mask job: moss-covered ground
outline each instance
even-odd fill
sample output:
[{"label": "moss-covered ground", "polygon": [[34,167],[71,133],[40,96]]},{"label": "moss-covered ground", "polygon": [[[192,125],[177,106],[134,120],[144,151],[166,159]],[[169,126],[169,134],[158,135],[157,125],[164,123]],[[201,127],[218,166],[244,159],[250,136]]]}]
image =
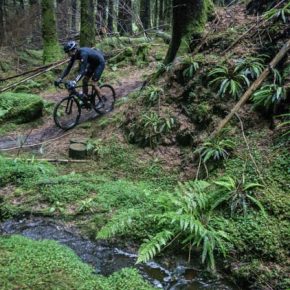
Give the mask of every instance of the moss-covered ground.
[{"label": "moss-covered ground", "polygon": [[84,290],[95,289],[110,290],[117,289],[128,289],[133,290],[138,289],[142,290],[153,289],[150,285],[144,282],[136,270],[130,269],[125,269],[106,278],[102,276],[94,274],[94,269],[86,264],[82,263],[78,257],[69,249],[53,241],[48,240],[38,241],[34,241],[24,237],[18,236],[13,236],[9,237],[0,237],[0,248],[1,252],[0,261],[0,286],[2,290],[19,289],[86,289]]},{"label": "moss-covered ground", "polygon": [[[232,69],[241,60],[265,48],[248,46],[251,40],[236,47],[227,60],[219,55],[245,30],[245,18],[241,17],[243,24],[231,28],[226,21],[221,22],[221,28],[209,36],[198,57],[183,56],[177,60],[176,64],[165,68],[166,72],[158,81],[141,92],[136,92],[119,98],[114,112],[101,118],[81,124],[73,132],[72,136],[89,138],[88,147],[90,153],[87,164],[50,164],[33,160],[39,157],[67,157],[67,148],[70,136],[49,144],[40,152],[18,152],[0,157],[0,219],[5,220],[27,214],[47,215],[76,224],[83,233],[94,239],[104,225],[111,225],[112,232],[118,232],[124,244],[132,240],[138,245],[163,229],[172,230],[174,224],[158,218],[165,213],[172,214],[180,213],[171,202],[176,196],[176,186],[181,182],[198,179],[208,182],[215,192],[217,182],[222,177],[229,177],[236,181],[234,189],[229,190],[231,198],[225,199],[221,205],[210,212],[211,228],[222,230],[228,238],[224,245],[225,257],[221,255],[221,248],[216,247],[213,253],[223,267],[243,289],[289,289],[289,213],[290,165],[289,142],[283,127],[272,131],[263,117],[252,110],[249,103],[238,113],[244,126],[236,119],[232,120],[222,136],[222,140],[232,144],[226,152],[226,158],[218,161],[212,158],[200,163],[196,153],[202,139],[208,135],[236,102],[229,92],[221,96],[216,95],[219,88],[208,84],[213,80],[207,76],[214,67],[225,65]],[[71,252],[51,242],[33,242],[20,237],[0,239],[0,248],[4,254],[0,259],[3,269],[4,287],[38,287],[39,283],[47,283],[47,288],[59,279],[59,271],[54,270],[62,268],[62,279],[77,289],[85,278],[88,288],[102,282],[109,287],[125,283],[120,277],[132,276],[132,286],[137,276],[132,272],[125,271],[106,280],[91,274],[91,269],[81,264]],[[143,67],[164,56],[164,48],[152,45],[150,56],[137,59],[129,57],[117,63],[110,63],[104,77],[104,82],[111,81],[116,85],[123,76]],[[44,279],[42,267],[31,270],[33,284],[26,284],[31,276],[17,272],[17,266],[27,262],[27,270],[35,264],[43,264],[46,260],[50,269]],[[40,251],[38,260],[25,259],[26,252]],[[20,126],[6,122],[2,132],[11,132]],[[181,241],[177,238],[172,241],[173,252],[181,250]],[[272,47],[268,39],[264,41],[269,48],[269,57],[273,57],[277,47]],[[75,264],[82,274],[76,277],[71,269]],[[10,279],[9,273],[19,274],[17,281]],[[238,20],[241,10],[238,5],[234,21]],[[114,44],[104,43],[103,47],[114,47]],[[285,69],[282,64],[279,68],[282,74]],[[131,288],[121,285],[118,289]],[[202,253],[200,244],[196,250]],[[29,157],[30,161],[18,159]],[[137,286],[137,290],[148,286]],[[119,229],[113,226],[119,222]],[[69,256],[72,264],[66,261]],[[194,203],[187,206],[197,207]],[[125,223],[123,218],[130,217]]]}]

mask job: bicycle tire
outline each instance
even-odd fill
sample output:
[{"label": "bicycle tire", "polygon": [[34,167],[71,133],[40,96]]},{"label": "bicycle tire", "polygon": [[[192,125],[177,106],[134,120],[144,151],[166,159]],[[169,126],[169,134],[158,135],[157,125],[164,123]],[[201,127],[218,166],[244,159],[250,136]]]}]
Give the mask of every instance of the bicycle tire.
[{"label": "bicycle tire", "polygon": [[94,97],[93,102],[93,109],[99,114],[105,114],[112,111],[114,108],[114,106],[116,98],[116,94],[114,89],[111,85],[105,84],[101,86],[100,85],[101,97],[100,96],[101,100],[102,103],[100,105],[100,100],[99,100],[97,95]]},{"label": "bicycle tire", "polygon": [[53,116],[55,124],[60,128],[64,130],[68,130],[71,129],[77,125],[79,121],[81,114],[81,107],[79,103],[75,97],[73,96],[69,96],[64,98],[58,103],[57,103],[54,109]]}]

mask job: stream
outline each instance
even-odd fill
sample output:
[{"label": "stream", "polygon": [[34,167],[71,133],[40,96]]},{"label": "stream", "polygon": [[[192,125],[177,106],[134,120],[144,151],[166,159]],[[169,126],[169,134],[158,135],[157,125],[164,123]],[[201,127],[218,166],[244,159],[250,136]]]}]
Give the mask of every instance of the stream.
[{"label": "stream", "polygon": [[159,263],[153,261],[143,264],[135,265],[137,255],[128,252],[119,248],[113,246],[104,241],[92,241],[81,236],[73,229],[49,219],[41,218],[31,218],[33,219],[10,220],[0,224],[0,235],[6,235],[19,234],[32,239],[37,240],[47,239],[54,240],[69,247],[80,257],[82,261],[93,266],[96,273],[107,276],[125,267],[136,267],[144,278],[157,288],[169,290],[187,289],[188,290],[199,290],[203,289],[214,290],[235,290],[239,288],[222,279],[214,279],[204,278],[199,264],[192,262],[189,268],[184,258],[174,257],[174,263],[170,266],[163,266]]}]

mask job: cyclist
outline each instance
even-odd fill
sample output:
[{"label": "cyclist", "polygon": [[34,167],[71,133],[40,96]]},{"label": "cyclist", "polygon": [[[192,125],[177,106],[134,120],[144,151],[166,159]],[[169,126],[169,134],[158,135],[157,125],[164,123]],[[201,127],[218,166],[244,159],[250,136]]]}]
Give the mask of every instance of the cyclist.
[{"label": "cyclist", "polygon": [[101,51],[97,51],[97,50],[86,47],[78,48],[78,47],[75,41],[68,41],[64,46],[64,52],[70,56],[70,60],[68,65],[59,78],[54,82],[55,86],[59,86],[62,81],[69,73],[73,66],[75,61],[78,60],[80,61],[80,66],[79,73],[76,77],[74,81],[75,85],[84,76],[82,85],[83,89],[83,98],[85,102],[88,92],[88,83],[91,78],[93,82],[93,85],[99,94],[100,96],[100,91],[98,87],[97,83],[100,78],[105,67],[105,60],[103,55]]}]

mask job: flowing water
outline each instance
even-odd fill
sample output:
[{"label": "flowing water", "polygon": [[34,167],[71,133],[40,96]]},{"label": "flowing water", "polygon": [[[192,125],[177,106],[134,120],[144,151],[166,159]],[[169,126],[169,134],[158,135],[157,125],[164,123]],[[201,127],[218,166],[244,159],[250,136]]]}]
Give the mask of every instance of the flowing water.
[{"label": "flowing water", "polygon": [[93,266],[96,273],[101,274],[106,276],[125,267],[137,267],[142,276],[157,288],[169,290],[185,289],[190,290],[199,290],[203,289],[214,290],[235,290],[239,288],[232,285],[225,280],[221,279],[205,279],[202,274],[201,267],[197,264],[193,264],[189,267],[184,259],[176,257],[175,256],[172,265],[163,266],[158,263],[153,261],[143,264],[135,265],[137,256],[136,255],[115,247],[103,241],[92,241],[81,236],[73,229],[48,219],[40,218],[33,218],[35,219],[11,220],[0,224],[0,235],[6,235],[19,234],[35,240],[48,239],[54,240],[69,247],[80,257],[82,261]]}]

